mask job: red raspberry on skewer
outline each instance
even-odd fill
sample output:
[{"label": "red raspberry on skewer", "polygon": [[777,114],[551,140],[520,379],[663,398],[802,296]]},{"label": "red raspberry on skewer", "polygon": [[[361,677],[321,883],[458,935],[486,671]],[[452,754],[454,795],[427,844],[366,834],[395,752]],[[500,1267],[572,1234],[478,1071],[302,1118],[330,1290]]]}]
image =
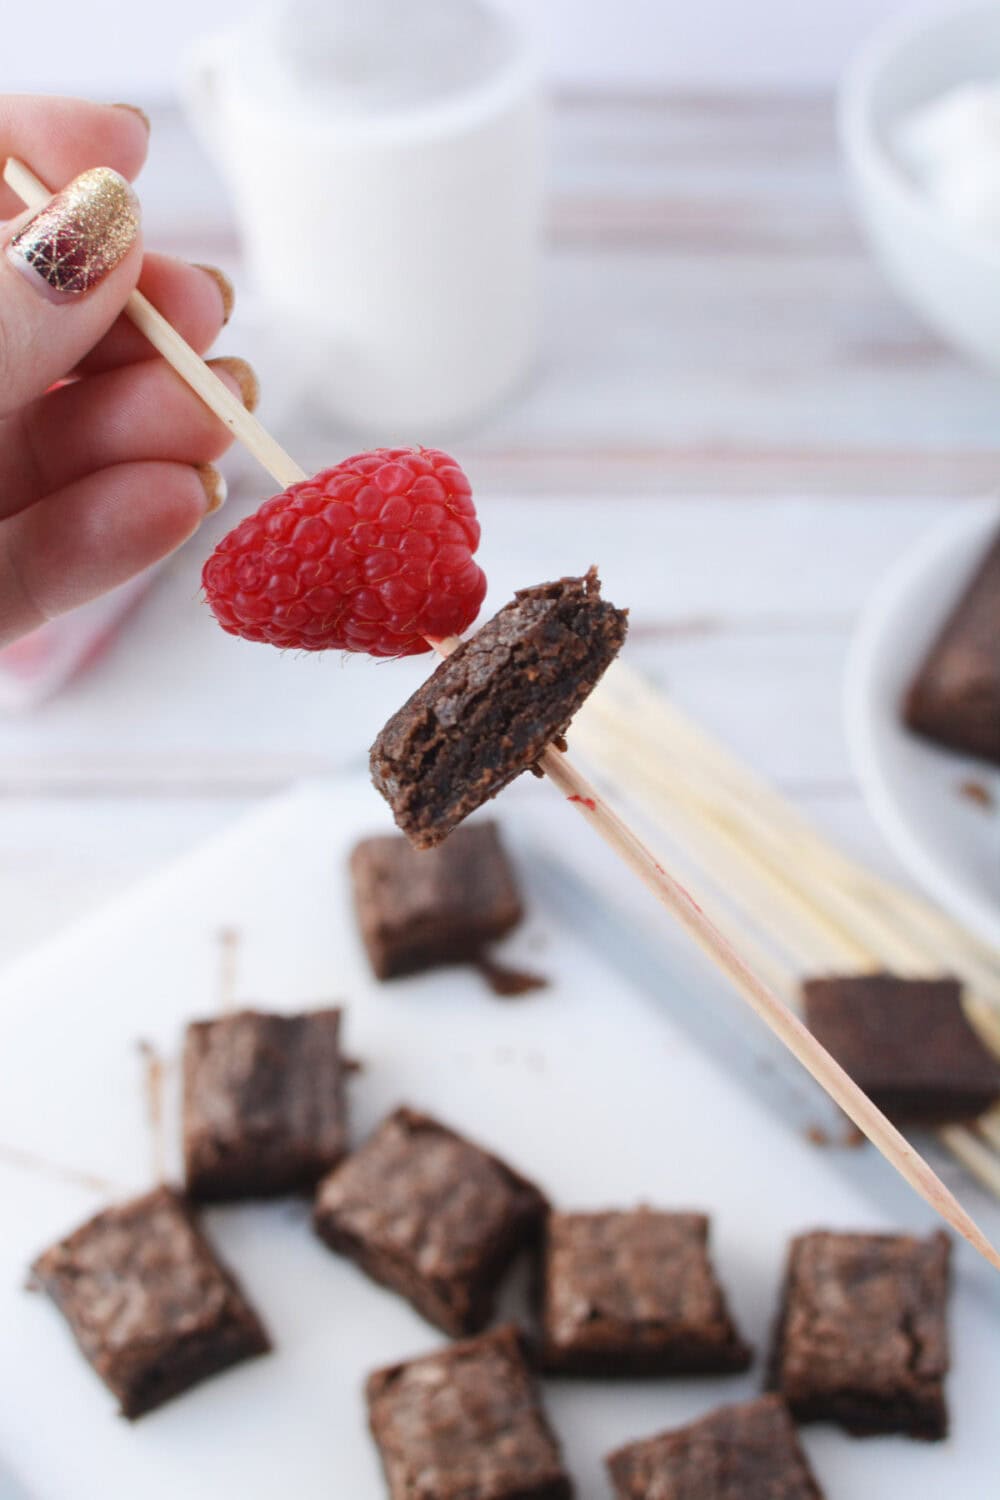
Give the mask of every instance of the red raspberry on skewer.
[{"label": "red raspberry on skewer", "polygon": [[427,641],[461,633],[476,619],[486,591],[486,577],[472,558],[481,537],[469,482],[455,461],[442,451],[426,449],[382,449],[354,456],[266,501],[222,540],[204,566],[202,580],[209,605],[224,630],[253,641],[306,650],[341,649],[391,658],[428,651]]}]

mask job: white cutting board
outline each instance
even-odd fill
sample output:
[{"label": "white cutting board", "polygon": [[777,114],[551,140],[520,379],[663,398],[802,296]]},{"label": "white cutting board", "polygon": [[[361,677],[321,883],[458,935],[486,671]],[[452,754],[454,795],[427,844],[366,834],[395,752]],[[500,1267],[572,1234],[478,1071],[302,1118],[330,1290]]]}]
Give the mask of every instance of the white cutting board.
[{"label": "white cutting board", "polygon": [[[270,1325],[277,1351],[206,1384],[130,1427],[82,1360],[50,1304],[22,1289],[31,1256],[103,1204],[106,1193],[10,1160],[10,1148],[137,1190],[150,1182],[152,1147],[138,1038],[175,1058],[183,1023],[220,1005],[220,928],[237,930],[238,998],[284,1009],[341,999],[348,1005],[347,1047],[365,1063],[351,1085],[356,1138],[399,1101],[426,1107],[506,1155],[567,1207],[649,1202],[711,1211],[717,1260],[741,1327],[759,1345],[767,1337],[787,1236],[809,1226],[930,1228],[931,1216],[874,1158],[816,1150],[754,1094],[751,1056],[740,1081],[700,1049],[670,1009],[719,1001],[719,981],[668,932],[647,983],[636,982],[637,936],[619,927],[621,962],[605,914],[578,874],[621,899],[627,878],[579,818],[535,783],[505,793],[502,820],[527,878],[531,917],[506,951],[552,977],[552,987],[522,1001],[496,1001],[471,971],[442,971],[381,987],[370,978],[350,915],[344,864],[353,839],[388,822],[382,802],[361,779],[306,787],[280,800],[4,976],[0,985],[0,1205],[0,1455],[37,1500],[275,1500],[366,1500],[384,1492],[365,1424],[360,1386],[371,1367],[432,1348],[442,1340],[397,1298],[373,1286],[311,1236],[304,1205],[285,1203],[212,1210],[206,1224]],[[1000,1281],[963,1248],[954,1303],[953,1438],[935,1447],[895,1439],[855,1442],[832,1428],[807,1429],[805,1441],[830,1500],[906,1495],[907,1500],[983,1500],[996,1492],[1000,1382]],[[584,1500],[608,1495],[599,1458],[609,1449],[758,1390],[761,1360],[747,1377],[632,1383],[548,1383],[547,1401]]]}]

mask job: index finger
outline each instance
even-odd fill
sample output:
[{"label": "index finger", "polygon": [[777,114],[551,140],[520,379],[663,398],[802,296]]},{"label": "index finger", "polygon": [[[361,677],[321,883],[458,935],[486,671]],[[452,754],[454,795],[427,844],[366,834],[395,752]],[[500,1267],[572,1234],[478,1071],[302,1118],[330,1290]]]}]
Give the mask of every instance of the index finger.
[{"label": "index finger", "polygon": [[[21,159],[55,192],[88,167],[109,166],[130,180],[137,175],[146,157],[149,132],[141,116],[131,108],[55,96],[0,95],[0,165],[9,155]],[[0,182],[0,218],[11,218],[22,210],[23,204],[6,184]]]}]

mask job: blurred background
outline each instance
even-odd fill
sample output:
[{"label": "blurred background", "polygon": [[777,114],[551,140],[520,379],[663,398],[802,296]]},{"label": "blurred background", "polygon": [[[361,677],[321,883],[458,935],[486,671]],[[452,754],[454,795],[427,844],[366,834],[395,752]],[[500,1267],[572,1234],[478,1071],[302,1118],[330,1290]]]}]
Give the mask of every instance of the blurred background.
[{"label": "blurred background", "polygon": [[[263,382],[262,419],[310,471],[369,444],[418,441],[454,450],[477,489],[492,609],[516,587],[599,562],[609,596],[632,608],[631,660],[851,849],[892,874],[904,873],[873,828],[849,764],[839,702],[844,661],[858,612],[887,567],[956,503],[994,489],[1000,466],[1000,390],[974,340],[1000,306],[1000,271],[990,262],[991,300],[969,290],[985,263],[924,211],[865,135],[853,58],[886,22],[919,30],[924,7],[898,0],[657,2],[645,0],[506,0],[493,94],[487,48],[436,49],[446,96],[435,130],[413,125],[404,58],[419,55],[421,16],[450,26],[448,7],[292,5],[293,25],[254,33],[244,4],[174,0],[167,11],[52,2],[41,23],[29,6],[5,14],[3,88],[129,100],[150,112],[153,137],[140,188],[149,245],[224,268],[237,284],[237,309],[216,351],[249,357]],[[361,764],[374,733],[428,666],[292,658],[222,636],[198,598],[200,566],[220,535],[275,488],[246,455],[232,454],[228,507],[135,593],[6,657],[0,739],[0,961],[45,937],[300,776]],[[343,105],[320,88],[329,53],[310,39],[333,15],[362,62],[348,80],[363,91],[381,27],[393,26],[401,98],[373,158],[360,96]],[[1000,68],[1000,6],[981,4],[997,46],[924,47],[875,112]],[[837,94],[853,99],[853,147],[837,131]],[[430,183],[421,214],[403,210],[414,181]],[[375,357],[399,334],[398,369]],[[524,51],[521,25],[534,32],[538,57]],[[205,63],[204,33],[225,33]]]},{"label": "blurred background", "polygon": [[[560,85],[659,89],[669,86],[831,87],[853,51],[879,21],[917,9],[909,0],[848,0],[804,6],[792,0],[761,0],[746,6],[731,0],[705,0],[696,6],[646,0],[621,0],[613,6],[597,0],[509,0],[508,10],[537,29],[550,76]],[[209,8],[195,0],[176,0],[166,15],[123,17],[121,7],[108,0],[94,0],[83,21],[74,6],[58,3],[48,9],[43,47],[39,45],[37,18],[26,8],[5,17],[5,88],[17,91],[81,91],[101,96],[129,90],[152,102],[172,99],[185,50],[208,25],[221,27],[244,19],[248,6],[238,0],[218,0]]]}]

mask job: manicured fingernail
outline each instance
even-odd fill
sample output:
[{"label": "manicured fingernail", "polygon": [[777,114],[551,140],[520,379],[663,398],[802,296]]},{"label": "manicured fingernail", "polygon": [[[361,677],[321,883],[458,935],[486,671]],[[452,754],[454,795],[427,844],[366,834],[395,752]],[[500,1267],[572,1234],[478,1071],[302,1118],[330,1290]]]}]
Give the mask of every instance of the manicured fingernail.
[{"label": "manicured fingernail", "polygon": [[102,167],[83,172],[15,233],[7,248],[8,258],[47,299],[62,302],[90,291],[122,261],[136,240],[139,228],[139,205],[134,193],[125,179],[112,169]]},{"label": "manicured fingernail", "polygon": [[234,378],[239,388],[242,401],[247,410],[251,412],[255,411],[260,398],[260,384],[256,374],[249,362],[237,357],[224,356],[214,358],[208,361],[209,366],[216,370],[224,370]]},{"label": "manicured fingernail", "polygon": [[214,280],[218,288],[223,303],[223,325],[227,324],[231,316],[235,300],[235,294],[233,284],[221,269],[211,265],[199,263],[195,263],[196,268],[204,272]]},{"label": "manicured fingernail", "polygon": [[206,498],[206,515],[211,515],[221,508],[227,497],[228,490],[225,478],[220,471],[211,465],[195,466],[195,471],[203,487]]},{"label": "manicured fingernail", "polygon": [[145,126],[147,133],[151,131],[151,123],[148,115],[140,106],[125,102],[116,102],[113,107],[126,110],[137,116]]}]

